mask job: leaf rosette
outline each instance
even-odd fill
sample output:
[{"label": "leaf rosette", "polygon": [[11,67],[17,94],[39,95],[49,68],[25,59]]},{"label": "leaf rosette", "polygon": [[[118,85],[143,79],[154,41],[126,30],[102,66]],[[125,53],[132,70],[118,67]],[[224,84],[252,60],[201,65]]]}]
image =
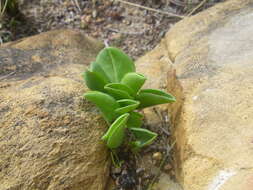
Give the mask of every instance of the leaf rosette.
[{"label": "leaf rosette", "polygon": [[98,55],[95,61],[91,63],[90,68],[84,72],[83,76],[85,83],[90,90],[93,90],[84,94],[85,98],[96,105],[104,118],[110,126],[107,132],[102,138],[110,149],[116,149],[124,143],[125,135],[125,131],[128,130],[132,133],[135,139],[129,143],[133,148],[133,150],[138,150],[147,145],[151,144],[157,136],[157,134],[148,130],[148,129],[141,128],[142,124],[143,115],[136,111],[144,108],[161,104],[171,103],[177,100],[170,94],[160,90],[154,89],[141,89],[147,79],[146,77],[141,74],[135,72],[136,69],[133,60],[119,49],[111,47],[106,47]]}]

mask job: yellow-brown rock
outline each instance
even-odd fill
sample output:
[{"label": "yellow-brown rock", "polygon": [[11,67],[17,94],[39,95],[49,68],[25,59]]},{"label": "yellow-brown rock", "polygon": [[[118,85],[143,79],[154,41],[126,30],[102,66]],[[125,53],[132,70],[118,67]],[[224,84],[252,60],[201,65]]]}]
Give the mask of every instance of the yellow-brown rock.
[{"label": "yellow-brown rock", "polygon": [[138,60],[139,70],[148,76],[153,87],[164,87],[163,83],[167,84],[167,90],[176,96],[178,102],[169,106],[172,115],[173,131],[177,145],[175,150],[176,154],[176,171],[177,177],[185,190],[253,190],[253,42],[253,0],[229,0],[192,17],[185,19],[174,26],[167,34],[165,38],[157,48]]},{"label": "yellow-brown rock", "polygon": [[96,109],[83,99],[84,87],[81,75],[85,68],[95,57],[102,45],[78,32],[69,30],[57,30],[7,44],[0,48],[0,190],[96,190],[103,190],[107,182],[109,161],[106,148],[100,139],[106,128],[105,122],[99,116]]}]

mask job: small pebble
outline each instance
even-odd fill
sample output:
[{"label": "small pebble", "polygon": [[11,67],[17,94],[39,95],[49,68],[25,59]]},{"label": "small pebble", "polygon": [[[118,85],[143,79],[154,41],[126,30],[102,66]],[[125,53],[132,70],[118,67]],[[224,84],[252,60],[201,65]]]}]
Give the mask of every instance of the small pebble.
[{"label": "small pebble", "polygon": [[105,8],[110,6],[114,3],[111,1],[106,1],[105,3],[104,1],[104,6]]},{"label": "small pebble", "polygon": [[98,18],[96,21],[96,23],[101,23],[105,21],[103,18]]},{"label": "small pebble", "polygon": [[136,171],[136,173],[140,176],[144,174],[145,170],[144,168],[138,168]]},{"label": "small pebble", "polygon": [[95,18],[97,17],[97,10],[93,10],[92,13],[92,17]]},{"label": "small pebble", "polygon": [[155,152],[152,156],[153,159],[157,161],[160,161],[162,158],[162,153],[160,152]]},{"label": "small pebble", "polygon": [[171,164],[166,164],[164,167],[165,172],[166,171],[170,171],[172,168]]},{"label": "small pebble", "polygon": [[173,170],[169,173],[173,176],[175,176],[175,171]]},{"label": "small pebble", "polygon": [[92,0],[93,5],[95,5],[98,1],[99,0]]},{"label": "small pebble", "polygon": [[120,3],[121,2],[115,1],[110,0],[112,1],[114,6],[118,6]]},{"label": "small pebble", "polygon": [[122,172],[121,169],[122,168],[115,167],[113,168],[112,169],[112,173],[115,174],[120,174]]},{"label": "small pebble", "polygon": [[127,25],[130,25],[131,23],[131,21],[129,20],[123,20],[123,23]]},{"label": "small pebble", "polygon": [[85,21],[88,23],[90,23],[92,19],[91,16],[92,15],[88,15],[85,17]]},{"label": "small pebble", "polygon": [[98,37],[99,36],[99,32],[97,31],[96,31],[92,33],[93,38],[94,37]]},{"label": "small pebble", "polygon": [[81,20],[80,24],[80,28],[84,29],[88,28],[88,23],[86,21],[82,20]]},{"label": "small pebble", "polygon": [[113,35],[111,39],[114,40],[118,40],[122,39],[122,37],[123,35],[119,33],[117,33]]},{"label": "small pebble", "polygon": [[62,4],[67,7],[72,6],[72,2],[70,1],[66,1]]}]

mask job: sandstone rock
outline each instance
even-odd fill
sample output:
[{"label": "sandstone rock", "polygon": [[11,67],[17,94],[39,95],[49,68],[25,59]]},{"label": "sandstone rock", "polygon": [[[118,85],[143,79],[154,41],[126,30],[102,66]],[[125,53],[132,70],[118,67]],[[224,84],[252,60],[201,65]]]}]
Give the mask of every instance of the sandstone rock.
[{"label": "sandstone rock", "polygon": [[0,190],[30,190],[41,189],[54,190],[58,189],[73,190],[103,190],[107,181],[109,160],[107,154],[107,150],[100,138],[106,129],[104,120],[99,117],[95,108],[82,99],[82,95],[85,89],[82,80],[81,73],[102,47],[102,45],[78,32],[69,30],[59,30],[41,34],[15,42],[7,44],[0,48],[0,154]]},{"label": "sandstone rock", "polygon": [[174,135],[177,143],[176,151],[176,173],[178,178],[185,190],[251,190],[253,186],[253,83],[253,13],[253,2],[249,0],[230,0],[207,10],[195,16],[185,19],[174,26],[159,46],[138,61],[139,70],[151,78],[150,83],[154,82],[153,87],[161,87],[163,83],[167,84],[168,91],[175,95],[178,102],[167,107],[171,110]]}]

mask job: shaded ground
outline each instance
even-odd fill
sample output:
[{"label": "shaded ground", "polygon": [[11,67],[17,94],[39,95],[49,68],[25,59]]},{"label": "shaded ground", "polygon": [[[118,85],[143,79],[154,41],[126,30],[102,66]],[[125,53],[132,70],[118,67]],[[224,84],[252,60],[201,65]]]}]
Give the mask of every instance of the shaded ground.
[{"label": "shaded ground", "polygon": [[50,30],[61,28],[69,28],[80,29],[89,35],[101,40],[106,41],[111,45],[119,47],[135,58],[152,49],[160,40],[173,24],[182,19],[177,17],[171,17],[163,13],[159,13],[145,9],[137,7],[139,5],[149,7],[159,11],[163,11],[168,13],[172,13],[184,16],[190,13],[194,14],[222,0],[137,0],[127,0],[137,5],[128,5],[122,2],[107,0],[19,0],[20,14],[15,18],[6,18],[2,28],[0,28],[0,36],[3,42],[17,39]]}]

